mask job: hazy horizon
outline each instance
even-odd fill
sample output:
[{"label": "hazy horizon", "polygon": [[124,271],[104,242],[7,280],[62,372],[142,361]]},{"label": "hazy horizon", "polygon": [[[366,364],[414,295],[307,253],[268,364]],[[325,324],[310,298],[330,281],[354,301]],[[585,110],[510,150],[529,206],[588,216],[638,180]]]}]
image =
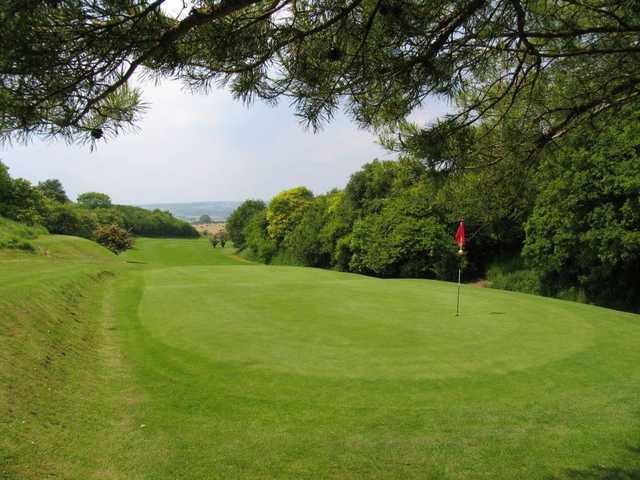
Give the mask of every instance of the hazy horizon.
[{"label": "hazy horizon", "polygon": [[184,220],[193,221],[198,219],[203,215],[208,215],[213,221],[225,221],[229,216],[243,201],[205,201],[203,202],[165,202],[136,205],[142,208],[153,210],[157,209],[168,211],[176,217]]},{"label": "hazy horizon", "polygon": [[[146,207],[166,205],[198,205],[216,203],[240,203],[248,199],[244,199],[232,200],[225,199],[221,200],[203,200],[199,201],[179,202],[155,202],[140,204],[132,204],[133,206]],[[266,201],[269,199],[255,198],[250,198],[253,200],[261,200]]]}]

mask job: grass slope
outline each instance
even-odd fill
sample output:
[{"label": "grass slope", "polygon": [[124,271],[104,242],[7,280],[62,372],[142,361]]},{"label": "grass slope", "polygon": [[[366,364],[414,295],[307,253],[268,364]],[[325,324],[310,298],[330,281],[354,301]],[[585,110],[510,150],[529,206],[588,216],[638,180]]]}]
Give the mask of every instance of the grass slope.
[{"label": "grass slope", "polygon": [[0,249],[16,249],[28,251],[33,251],[35,248],[31,241],[39,236],[47,233],[46,229],[42,227],[32,227],[24,225],[2,217],[0,217]]},{"label": "grass slope", "polygon": [[107,250],[88,240],[73,237],[45,236],[32,241],[37,254],[0,250],[0,479],[95,478],[94,473],[109,461],[100,453],[109,451],[103,446],[104,433],[109,431],[114,417],[111,413],[115,370],[107,367],[105,312],[102,307],[106,288],[120,264]]},{"label": "grass slope", "polygon": [[139,240],[135,249],[117,258],[88,243],[66,238],[47,237],[37,240],[39,255],[0,252],[0,478],[237,479],[396,479],[417,478],[464,479],[570,479],[640,478],[640,350],[640,317],[590,306],[494,290],[463,287],[462,316],[455,317],[455,284],[414,280],[383,280],[322,270],[254,265],[233,257],[231,249],[211,249],[206,240]]}]

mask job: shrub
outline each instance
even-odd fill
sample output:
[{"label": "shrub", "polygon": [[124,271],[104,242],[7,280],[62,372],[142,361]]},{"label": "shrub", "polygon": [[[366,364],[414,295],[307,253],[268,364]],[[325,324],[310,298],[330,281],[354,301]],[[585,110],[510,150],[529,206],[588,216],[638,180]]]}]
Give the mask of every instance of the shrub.
[{"label": "shrub", "polygon": [[224,248],[226,244],[227,240],[227,235],[225,231],[222,231],[217,234],[218,241],[222,249],[223,248]]},{"label": "shrub", "polygon": [[541,273],[531,268],[526,268],[523,261],[518,257],[512,259],[497,261],[490,266],[487,271],[487,279],[491,288],[506,290],[538,295],[550,292],[544,292]]},{"label": "shrub", "polygon": [[99,225],[94,232],[95,241],[102,245],[114,253],[117,254],[132,247],[134,243],[134,239],[127,230],[124,229],[112,224],[113,225]]}]

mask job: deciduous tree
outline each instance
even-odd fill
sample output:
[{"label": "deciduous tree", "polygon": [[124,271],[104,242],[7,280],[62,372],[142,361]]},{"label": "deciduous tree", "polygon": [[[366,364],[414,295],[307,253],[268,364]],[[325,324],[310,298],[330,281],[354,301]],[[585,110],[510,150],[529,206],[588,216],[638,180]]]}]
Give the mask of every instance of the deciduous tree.
[{"label": "deciduous tree", "polygon": [[281,192],[270,201],[266,211],[267,231],[270,237],[279,245],[285,238],[295,227],[301,219],[304,212],[311,204],[313,197],[313,193],[305,187],[301,186]]},{"label": "deciduous tree", "polygon": [[95,192],[85,192],[87,193],[80,194],[77,198],[77,203],[82,206],[91,209],[109,207],[111,206],[111,200],[109,196],[103,193]]},{"label": "deciduous tree", "polygon": [[245,248],[246,244],[245,234],[244,231],[252,217],[258,212],[265,210],[266,206],[264,202],[260,200],[247,200],[234,210],[227,220],[225,228],[233,242],[235,248],[240,249]]},{"label": "deciduous tree", "polygon": [[48,198],[52,200],[58,202],[63,203],[70,202],[62,185],[62,184],[59,180],[55,179],[49,179],[42,182],[39,182],[37,188]]},{"label": "deciduous tree", "polygon": [[599,132],[584,128],[571,137],[571,142],[542,164],[538,180],[542,187],[535,201],[533,212],[526,225],[526,244],[523,252],[529,263],[544,275],[551,294],[559,289],[577,287],[583,289],[590,301],[611,306],[640,310],[640,175],[640,113],[636,109],[624,119],[607,118],[598,124]]}]

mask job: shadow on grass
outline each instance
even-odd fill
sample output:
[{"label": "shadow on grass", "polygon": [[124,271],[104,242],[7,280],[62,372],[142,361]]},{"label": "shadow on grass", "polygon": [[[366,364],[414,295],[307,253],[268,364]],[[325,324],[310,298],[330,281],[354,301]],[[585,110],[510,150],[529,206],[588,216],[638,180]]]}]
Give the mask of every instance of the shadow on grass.
[{"label": "shadow on grass", "polygon": [[[596,465],[584,470],[569,469],[563,476],[553,476],[547,480],[640,480],[640,467],[616,467],[600,465]],[[640,448],[636,447],[631,447],[627,449],[640,457]]]},{"label": "shadow on grass", "polygon": [[580,471],[573,470],[569,471],[566,478],[568,479],[585,480],[636,480],[640,479],[640,469],[628,469],[613,467],[596,466],[588,470],[578,470]]}]

